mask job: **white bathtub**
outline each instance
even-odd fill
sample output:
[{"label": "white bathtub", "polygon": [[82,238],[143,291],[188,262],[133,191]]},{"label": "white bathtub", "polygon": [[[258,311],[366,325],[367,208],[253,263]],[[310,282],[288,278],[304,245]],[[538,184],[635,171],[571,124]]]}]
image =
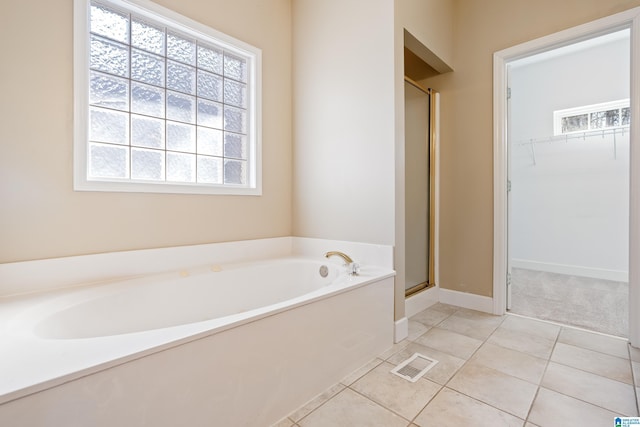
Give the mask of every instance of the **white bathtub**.
[{"label": "white bathtub", "polygon": [[[393,339],[393,271],[364,264],[360,277],[347,276],[339,264],[319,257],[287,256],[269,260],[212,264],[105,283],[4,298],[0,300],[0,348],[0,425],[25,426],[201,425],[248,426],[270,425],[390,346]],[[328,266],[328,277],[320,277],[321,266]]]},{"label": "white bathtub", "polygon": [[[216,265],[152,276],[121,281],[104,285],[65,291],[23,313],[13,326],[14,331],[33,334],[45,339],[67,339],[92,338],[147,331],[218,319],[227,326],[306,301],[342,289],[345,282],[354,281],[335,264],[307,258],[284,258],[258,262]],[[328,269],[327,277],[323,278],[318,271],[323,266]]]}]

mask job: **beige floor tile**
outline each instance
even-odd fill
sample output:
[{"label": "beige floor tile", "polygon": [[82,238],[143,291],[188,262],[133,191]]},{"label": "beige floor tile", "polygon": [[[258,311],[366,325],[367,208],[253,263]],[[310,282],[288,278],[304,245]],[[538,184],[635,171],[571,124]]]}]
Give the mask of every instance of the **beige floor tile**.
[{"label": "beige floor tile", "polygon": [[336,384],[311,400],[301,407],[289,415],[289,418],[296,422],[298,421],[326,402],[345,388],[344,384]]},{"label": "beige floor tile", "polygon": [[493,427],[506,426],[511,427],[522,426],[524,421],[514,416],[474,399],[447,388],[443,388],[438,394],[417,417],[414,421],[415,424],[426,427],[436,426],[441,427],[451,427],[480,425],[480,424]]},{"label": "beige floor tile", "polygon": [[550,356],[554,345],[554,341],[538,336],[515,331],[505,328],[501,326],[490,336],[487,342],[518,351],[530,354],[539,358],[548,359]]},{"label": "beige floor tile", "polygon": [[542,378],[547,364],[546,360],[524,353],[489,343],[485,343],[474,355],[471,360],[482,365],[535,384],[539,384]]},{"label": "beige floor tile", "polygon": [[479,322],[484,324],[498,327],[504,320],[504,316],[498,316],[491,314],[474,310],[462,308],[455,312],[456,316]]},{"label": "beige floor tile", "polygon": [[407,340],[412,341],[419,337],[421,335],[428,331],[431,327],[422,323],[412,320],[408,320],[408,328],[409,332],[408,333]]},{"label": "beige floor tile", "polygon": [[568,396],[544,388],[540,388],[532,407],[528,420],[537,425],[547,427],[562,427],[573,426],[592,427],[613,426],[613,419],[617,414],[596,406]]},{"label": "beige floor tile", "polygon": [[409,420],[413,419],[436,394],[440,390],[441,386],[427,379],[420,379],[414,383],[401,378],[390,372],[394,367],[392,364],[385,362],[374,369],[355,383],[350,387],[386,408],[391,410]]},{"label": "beige floor tile", "polygon": [[270,427],[291,427],[295,425],[295,423],[288,418],[285,418],[274,424]]},{"label": "beige floor tile", "polygon": [[560,331],[561,327],[547,322],[511,315],[507,315],[504,321],[501,325],[501,327],[517,332],[520,332],[541,337],[550,340],[555,341]]},{"label": "beige floor tile", "polygon": [[377,358],[372,360],[367,363],[347,376],[342,380],[340,382],[345,385],[350,385],[379,365],[384,361]]},{"label": "beige floor tile", "polygon": [[454,376],[447,386],[459,392],[476,399],[523,419],[525,419],[536,392],[537,386],[525,381],[484,366],[474,362],[470,361]]},{"label": "beige floor tile", "polygon": [[634,385],[640,385],[640,362],[632,361],[632,373],[633,375]]},{"label": "beige floor tile", "polygon": [[631,364],[629,360],[591,350],[562,343],[557,343],[551,357],[552,361],[573,367],[602,376],[629,384],[633,384],[631,368]]},{"label": "beige floor tile", "polygon": [[[640,388],[633,387],[633,377],[640,379],[640,349],[629,348],[624,340],[511,315],[501,317],[439,303],[412,317],[409,322],[409,339],[397,344],[344,379],[338,384],[279,422],[273,427],[338,426],[406,426],[416,417],[412,426],[474,425],[480,420],[482,425],[540,427],[576,425],[587,426],[611,425],[614,415],[637,416],[636,396],[640,396]],[[388,371],[417,352],[440,362],[416,383],[407,382]],[[630,365],[629,354],[634,362]]]},{"label": "beige floor tile", "polygon": [[541,385],[546,388],[576,398],[617,413],[618,415],[637,416],[637,410],[633,386],[574,368],[550,362]]},{"label": "beige floor tile", "polygon": [[354,391],[347,388],[316,410],[297,423],[302,427],[353,427],[357,426],[378,427],[404,427],[408,425],[408,421],[359,394]]},{"label": "beige floor tile", "polygon": [[483,341],[447,330],[435,327],[434,327],[414,341],[423,345],[463,359],[468,359],[481,345]]},{"label": "beige floor tile", "polygon": [[626,340],[615,337],[608,336],[571,328],[562,328],[557,342],[559,342],[576,346],[627,359],[629,358],[628,344]]},{"label": "beige floor tile", "polygon": [[456,313],[447,318],[438,325],[439,328],[445,329],[465,335],[480,340],[486,340],[495,330],[499,324],[494,321],[493,318],[481,319],[472,319],[467,317],[463,317]]},{"label": "beige floor tile", "polygon": [[416,321],[424,324],[428,326],[434,326],[436,325],[451,315],[447,313],[430,308],[413,315],[409,320]]},{"label": "beige floor tile", "polygon": [[396,354],[387,360],[390,363],[396,365],[409,358],[415,353],[419,353],[425,356],[438,361],[438,363],[426,373],[424,377],[441,385],[445,385],[462,366],[465,360],[456,357],[430,348],[417,343],[412,343],[402,351]]},{"label": "beige floor tile", "polygon": [[452,314],[461,309],[459,307],[439,302],[429,307],[429,309],[431,309],[442,312],[448,314]]},{"label": "beige floor tile", "polygon": [[384,352],[379,355],[378,358],[385,360],[393,355],[398,352],[401,351],[412,342],[406,339],[402,341],[393,345],[391,348]]}]

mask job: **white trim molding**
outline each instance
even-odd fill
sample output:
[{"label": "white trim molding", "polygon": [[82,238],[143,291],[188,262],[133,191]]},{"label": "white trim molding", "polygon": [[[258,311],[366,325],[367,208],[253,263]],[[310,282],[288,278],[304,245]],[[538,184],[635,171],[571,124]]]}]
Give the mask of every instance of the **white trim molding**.
[{"label": "white trim molding", "polygon": [[507,118],[507,72],[505,59],[499,52],[494,54],[493,62],[494,72],[493,114],[494,120],[494,181],[493,185],[494,203],[494,230],[493,285],[493,315],[503,315],[506,311],[506,288],[507,258],[508,254],[507,249],[507,182],[508,176],[507,145],[507,130],[506,126]]},{"label": "white trim molding", "polygon": [[511,268],[518,268],[555,273],[568,275],[623,282],[628,282],[628,271],[605,269],[574,265],[568,265],[553,263],[519,259],[511,259]]},{"label": "white trim molding", "polygon": [[[632,9],[502,50],[494,53],[493,61],[494,73],[493,113],[494,119],[494,218],[493,313],[498,315],[506,313],[507,236],[507,181],[508,177],[507,124],[507,68],[510,62],[627,28],[631,29],[631,116],[630,183],[630,199],[629,300],[630,323],[629,328],[629,339],[633,346],[640,346],[640,234],[640,139],[636,130],[640,128],[640,7]],[[443,297],[441,289],[441,302]]]},{"label": "white trim molding", "polygon": [[407,317],[411,317],[439,302],[439,287],[435,286],[424,290],[405,299],[405,314]]},{"label": "white trim molding", "polygon": [[493,313],[494,303],[493,298],[485,296],[441,288],[439,292],[439,301],[442,303],[487,313]]},{"label": "white trim molding", "polygon": [[394,343],[398,343],[407,338],[408,336],[408,317],[403,317],[395,322],[394,333]]}]

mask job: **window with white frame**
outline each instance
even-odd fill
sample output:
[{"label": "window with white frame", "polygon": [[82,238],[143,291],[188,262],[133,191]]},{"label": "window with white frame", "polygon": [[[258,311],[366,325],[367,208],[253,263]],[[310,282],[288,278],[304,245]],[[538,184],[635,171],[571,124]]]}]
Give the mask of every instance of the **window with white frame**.
[{"label": "window with white frame", "polygon": [[260,194],[260,50],[146,0],[76,0],[75,34],[75,188],[79,190],[222,194]]},{"label": "window with white frame", "polygon": [[628,127],[630,123],[630,106],[629,99],[615,101],[584,106],[561,110],[554,111],[554,135],[560,135],[593,131],[624,127]]}]

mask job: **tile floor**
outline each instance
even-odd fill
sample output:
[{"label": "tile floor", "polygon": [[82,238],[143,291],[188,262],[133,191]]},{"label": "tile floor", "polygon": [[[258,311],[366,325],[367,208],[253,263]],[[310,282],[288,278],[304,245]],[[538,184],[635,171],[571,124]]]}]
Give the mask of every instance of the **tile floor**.
[{"label": "tile floor", "polygon": [[[405,426],[523,426],[527,427],[580,426],[613,426],[614,416],[639,416],[633,377],[640,375],[640,350],[629,348],[625,340],[511,315],[499,317],[443,304],[437,304],[409,319],[409,337],[347,377],[275,425],[281,427],[379,426],[384,427]],[[395,365],[411,356],[415,351],[440,362],[414,384],[389,372]]]}]

